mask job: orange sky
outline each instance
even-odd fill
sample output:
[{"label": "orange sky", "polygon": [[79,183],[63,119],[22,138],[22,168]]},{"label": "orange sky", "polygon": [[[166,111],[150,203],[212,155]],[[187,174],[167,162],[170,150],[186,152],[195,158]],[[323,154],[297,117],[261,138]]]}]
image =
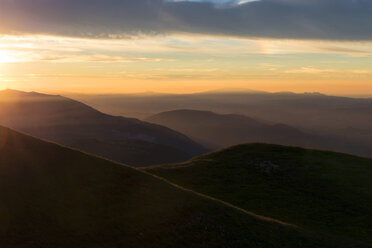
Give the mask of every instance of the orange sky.
[{"label": "orange sky", "polygon": [[130,39],[112,40],[71,38],[51,36],[0,36],[0,88],[12,88],[21,90],[51,92],[100,93],[126,93],[151,91],[160,92],[188,93],[227,88],[240,88],[269,91],[320,92],[331,94],[372,94],[372,42],[337,42],[260,39],[243,39],[239,38],[180,34],[165,36],[143,36]]}]

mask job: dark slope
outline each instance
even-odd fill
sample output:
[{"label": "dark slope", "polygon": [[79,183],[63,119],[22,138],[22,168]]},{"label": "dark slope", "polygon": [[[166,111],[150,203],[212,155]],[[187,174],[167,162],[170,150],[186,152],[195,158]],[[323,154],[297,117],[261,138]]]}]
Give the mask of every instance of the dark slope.
[{"label": "dark slope", "polygon": [[265,143],[285,145],[291,145],[311,148],[331,150],[367,156],[372,156],[372,146],[364,143],[356,142],[327,135],[317,135],[308,133],[287,125],[281,124],[271,124],[260,121],[241,115],[228,114],[226,115],[218,114],[208,111],[186,110],[174,110],[176,111],[163,112],[146,119],[147,121],[168,127],[185,134],[194,140],[212,149],[218,149],[244,143]]},{"label": "dark slope", "polygon": [[0,123],[10,127],[32,135],[96,154],[121,162],[136,166],[151,165],[168,162],[184,161],[193,156],[203,153],[205,149],[185,136],[167,128],[130,118],[118,117],[107,115],[79,102],[59,96],[39,94],[34,92],[28,93],[17,91],[8,90],[0,92]]},{"label": "dark slope", "polygon": [[181,185],[226,201],[256,213],[288,222],[307,228],[361,240],[372,243],[372,160],[338,153],[272,145],[256,144],[238,146],[196,158],[183,164],[149,168],[148,171]]},{"label": "dark slope", "polygon": [[281,247],[365,247],[368,246],[309,232],[294,227],[260,219],[216,201],[205,198],[170,185],[163,181],[129,167],[113,163],[53,144],[44,142],[0,127],[0,248],[48,248],[137,247]]}]

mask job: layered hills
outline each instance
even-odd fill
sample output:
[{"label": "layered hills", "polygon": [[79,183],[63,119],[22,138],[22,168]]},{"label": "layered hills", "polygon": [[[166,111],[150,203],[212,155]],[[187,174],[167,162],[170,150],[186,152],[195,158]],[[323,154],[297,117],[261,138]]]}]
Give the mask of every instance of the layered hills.
[{"label": "layered hills", "polygon": [[[256,120],[263,120],[272,123],[281,123],[302,130],[309,130],[310,133],[329,136],[335,136],[350,143],[349,147],[359,144],[372,147],[372,104],[372,98],[357,98],[327,95],[319,93],[306,93],[300,94],[288,92],[281,92],[273,93],[253,91],[233,90],[220,91],[189,94],[155,94],[97,95],[73,95],[74,99],[78,99],[107,113],[134,117],[143,119],[162,112],[183,109],[188,109],[206,111],[211,111],[222,114],[235,114],[248,116]],[[359,154],[364,156],[371,155],[371,150],[368,154]]]},{"label": "layered hills", "polygon": [[372,156],[372,145],[366,142],[357,142],[357,141],[326,134],[314,134],[306,130],[302,130],[291,126],[279,123],[273,123],[252,118],[243,115],[231,114],[219,114],[209,111],[187,110],[175,110],[157,114],[146,119],[147,121],[166,126],[172,129],[183,133],[194,140],[211,149],[218,149],[244,143],[265,143],[298,146],[310,148],[323,149],[356,154],[363,156]]},{"label": "layered hills", "polygon": [[136,119],[107,115],[77,101],[57,95],[47,95],[34,92],[29,93],[11,90],[0,91],[0,124],[7,126],[34,136],[52,141],[121,162],[136,166],[153,165],[168,162],[180,162],[206,151],[202,146],[194,142],[184,135],[165,127],[141,121]]},{"label": "layered hills", "polygon": [[73,95],[74,99],[78,99],[105,112],[120,115],[137,117],[142,119],[159,113],[179,109],[183,109],[204,110],[227,114],[233,113],[248,116],[260,120],[266,120],[275,123],[284,123],[292,126],[317,130],[341,132],[349,131],[349,135],[355,135],[352,129],[363,131],[372,129],[369,123],[372,123],[372,98],[356,98],[326,95],[318,93],[309,93],[299,94],[288,92],[282,92],[274,93],[251,91],[222,91],[218,92],[209,92],[190,94],[135,94],[101,95]]}]

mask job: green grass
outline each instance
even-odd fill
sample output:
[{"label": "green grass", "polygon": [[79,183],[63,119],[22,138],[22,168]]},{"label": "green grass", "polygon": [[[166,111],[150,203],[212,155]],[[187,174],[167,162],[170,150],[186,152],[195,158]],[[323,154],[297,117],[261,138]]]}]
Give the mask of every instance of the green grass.
[{"label": "green grass", "polygon": [[249,144],[234,147],[221,151],[203,156],[182,164],[169,165],[147,168],[148,172],[156,174],[180,185],[225,201],[255,213],[291,223],[312,230],[372,243],[372,160],[333,152],[309,150],[299,148],[260,144]]},{"label": "green grass", "polygon": [[370,247],[370,246],[345,239],[321,234],[260,219],[228,206],[224,204],[176,187],[162,180],[135,169],[26,136],[0,127],[0,248],[65,248],[159,247]]}]

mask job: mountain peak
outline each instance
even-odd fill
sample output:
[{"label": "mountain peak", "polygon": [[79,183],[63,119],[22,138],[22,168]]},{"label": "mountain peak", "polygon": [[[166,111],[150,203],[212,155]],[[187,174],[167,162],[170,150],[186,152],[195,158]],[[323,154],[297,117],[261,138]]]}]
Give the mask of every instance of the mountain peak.
[{"label": "mountain peak", "polygon": [[14,93],[12,94],[16,93],[18,94],[22,93],[26,93],[26,92],[13,89],[7,88],[8,89],[1,90],[0,93],[8,93],[6,94]]},{"label": "mountain peak", "polygon": [[151,165],[160,163],[185,161],[191,157],[206,152],[206,149],[182,134],[168,128],[134,119],[107,115],[83,103],[62,96],[42,94],[35,92],[25,92],[13,90],[0,91],[0,124],[7,126],[31,135],[102,156],[124,163],[137,166]]}]

